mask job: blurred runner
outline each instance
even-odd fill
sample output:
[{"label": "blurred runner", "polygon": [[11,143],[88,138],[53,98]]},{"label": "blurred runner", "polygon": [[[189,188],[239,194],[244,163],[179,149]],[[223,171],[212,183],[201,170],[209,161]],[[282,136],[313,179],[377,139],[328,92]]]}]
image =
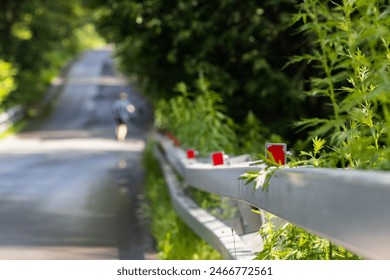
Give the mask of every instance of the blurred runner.
[{"label": "blurred runner", "polygon": [[115,131],[117,141],[121,141],[125,140],[127,134],[129,121],[131,120],[132,116],[135,112],[135,106],[128,100],[128,96],[125,92],[121,92],[119,96],[119,99],[114,102],[113,107],[113,113],[115,118],[116,124],[116,129]]}]

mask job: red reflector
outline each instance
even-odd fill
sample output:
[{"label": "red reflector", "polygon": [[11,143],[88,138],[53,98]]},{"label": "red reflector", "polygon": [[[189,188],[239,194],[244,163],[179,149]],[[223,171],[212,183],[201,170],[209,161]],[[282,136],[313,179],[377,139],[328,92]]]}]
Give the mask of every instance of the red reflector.
[{"label": "red reflector", "polygon": [[214,166],[219,165],[223,165],[224,163],[224,153],[222,152],[216,152],[212,154],[212,158],[213,164]]},{"label": "red reflector", "polygon": [[268,159],[271,159],[269,155],[269,153],[271,154],[274,160],[277,164],[283,165],[286,163],[286,159],[287,145],[283,143],[269,143],[267,144],[266,145],[266,149],[267,153],[266,155]]},{"label": "red reflector", "polygon": [[196,154],[195,150],[191,149],[188,149],[187,152],[187,159],[193,159],[195,158],[195,154]]}]

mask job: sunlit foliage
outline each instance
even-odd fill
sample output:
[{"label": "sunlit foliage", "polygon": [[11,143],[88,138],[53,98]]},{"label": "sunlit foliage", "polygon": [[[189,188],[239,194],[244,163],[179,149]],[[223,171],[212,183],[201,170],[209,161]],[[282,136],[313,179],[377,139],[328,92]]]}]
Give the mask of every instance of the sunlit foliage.
[{"label": "sunlit foliage", "polygon": [[84,30],[84,36],[80,36],[79,30],[83,28],[91,21],[93,13],[82,6],[82,0],[57,0],[53,1],[35,0],[1,0],[0,5],[0,59],[10,62],[17,71],[14,81],[17,86],[3,103],[2,106],[9,106],[20,103],[28,105],[38,102],[40,98],[45,92],[48,84],[65,62],[87,45],[81,40],[89,40],[93,30]]}]

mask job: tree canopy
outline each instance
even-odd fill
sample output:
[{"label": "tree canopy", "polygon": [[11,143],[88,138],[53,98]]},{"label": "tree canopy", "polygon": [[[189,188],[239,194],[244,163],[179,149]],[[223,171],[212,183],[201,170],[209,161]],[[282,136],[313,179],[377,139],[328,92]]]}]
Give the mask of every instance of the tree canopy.
[{"label": "tree canopy", "polygon": [[136,73],[141,81],[147,94],[160,98],[166,98],[174,94],[173,89],[178,82],[192,83],[201,74],[209,80],[214,90],[221,93],[228,110],[228,114],[241,123],[246,117],[249,111],[253,112],[275,132],[286,133],[286,120],[295,118],[300,114],[305,114],[302,91],[302,69],[295,67],[282,70],[291,55],[296,53],[302,49],[303,37],[297,34],[289,24],[292,14],[296,9],[296,1],[287,0],[245,1],[224,0],[220,1],[191,1],[179,0],[166,2],[157,0],[141,1],[123,1],[117,0],[107,1],[91,0],[93,5],[102,7],[101,16],[98,23],[99,29],[106,38],[116,44],[118,57],[123,68],[130,73]]},{"label": "tree canopy", "polygon": [[92,19],[91,11],[86,9],[79,0],[57,0],[53,1],[37,0],[1,0],[0,5],[0,59],[12,65],[14,76],[14,82],[15,86],[3,105],[8,106],[16,103],[31,104],[40,98],[45,91],[47,85],[65,61],[77,53],[82,48],[79,32]]}]

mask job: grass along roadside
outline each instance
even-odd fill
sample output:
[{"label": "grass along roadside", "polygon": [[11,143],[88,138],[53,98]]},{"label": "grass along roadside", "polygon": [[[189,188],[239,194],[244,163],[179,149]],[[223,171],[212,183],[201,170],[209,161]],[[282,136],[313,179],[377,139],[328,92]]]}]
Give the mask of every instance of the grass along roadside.
[{"label": "grass along roadside", "polygon": [[166,184],[159,164],[153,154],[153,149],[155,145],[153,142],[149,142],[145,150],[143,160],[144,167],[146,171],[145,195],[147,200],[146,210],[151,221],[151,233],[156,242],[156,249],[158,253],[158,258],[166,260],[210,260],[221,259],[221,255],[192,231],[178,216],[174,211]]}]

